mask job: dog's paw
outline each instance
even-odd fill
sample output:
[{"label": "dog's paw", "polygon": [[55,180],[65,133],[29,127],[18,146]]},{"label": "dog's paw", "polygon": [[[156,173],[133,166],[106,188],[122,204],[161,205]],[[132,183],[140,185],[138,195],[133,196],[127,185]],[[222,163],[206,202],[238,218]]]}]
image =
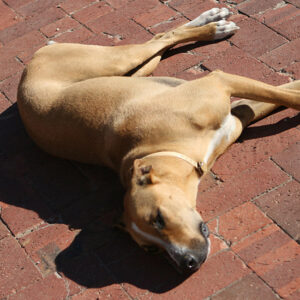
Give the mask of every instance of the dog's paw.
[{"label": "dog's paw", "polygon": [[231,14],[231,12],[226,8],[213,8],[203,13],[199,16],[193,20],[185,25],[190,27],[193,26],[202,26],[212,22],[215,22],[221,20],[227,19]]},{"label": "dog's paw", "polygon": [[216,22],[216,30],[214,38],[214,40],[219,40],[227,37],[235,33],[236,33],[237,30],[240,29],[234,22],[223,20],[219,20],[221,21]]}]

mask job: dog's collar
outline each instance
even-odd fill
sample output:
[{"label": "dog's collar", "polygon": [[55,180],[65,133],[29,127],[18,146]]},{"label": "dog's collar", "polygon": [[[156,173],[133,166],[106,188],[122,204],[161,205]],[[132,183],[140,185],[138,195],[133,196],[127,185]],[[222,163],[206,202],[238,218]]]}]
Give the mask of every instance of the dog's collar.
[{"label": "dog's collar", "polygon": [[161,152],[156,152],[142,157],[142,159],[151,157],[166,156],[174,157],[179,158],[187,162],[193,166],[196,169],[200,176],[202,176],[206,171],[207,173],[207,167],[205,163],[203,162],[197,162],[189,157],[183,154],[177,152],[169,151],[159,151]]}]

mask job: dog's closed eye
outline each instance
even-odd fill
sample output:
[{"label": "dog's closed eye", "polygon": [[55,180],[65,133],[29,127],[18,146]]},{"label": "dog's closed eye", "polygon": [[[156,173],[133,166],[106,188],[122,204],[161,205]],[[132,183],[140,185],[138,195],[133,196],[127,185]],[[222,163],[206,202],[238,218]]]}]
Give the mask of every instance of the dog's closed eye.
[{"label": "dog's closed eye", "polygon": [[207,238],[208,238],[210,233],[209,230],[208,226],[203,222],[201,222],[200,225],[200,232]]},{"label": "dog's closed eye", "polygon": [[161,230],[165,228],[165,222],[163,217],[159,209],[157,212],[157,214],[153,222],[154,227],[159,230]]}]

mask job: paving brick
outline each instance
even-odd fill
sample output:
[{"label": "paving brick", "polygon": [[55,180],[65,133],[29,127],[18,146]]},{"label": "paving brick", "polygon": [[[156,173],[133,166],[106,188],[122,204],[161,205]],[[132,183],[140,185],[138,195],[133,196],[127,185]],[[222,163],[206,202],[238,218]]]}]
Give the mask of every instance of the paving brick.
[{"label": "paving brick", "polygon": [[105,1],[114,8],[119,8],[124,6],[129,2],[133,0],[107,0]]},{"label": "paving brick", "polygon": [[258,299],[271,300],[275,300],[279,298],[275,294],[270,287],[269,287],[255,274],[251,274],[244,277],[239,281],[228,287],[223,291],[219,293],[215,296],[211,297],[212,300],[238,300],[242,299],[253,300]]},{"label": "paving brick", "polygon": [[12,103],[15,103],[17,100],[17,89],[21,76],[22,72],[19,72],[8,78],[0,82],[0,89],[2,90]]},{"label": "paving brick", "polygon": [[0,265],[1,274],[0,279],[0,297],[3,298],[13,293],[17,292],[21,289],[35,282],[36,280],[41,279],[41,276],[37,270],[30,261],[27,257],[25,253],[16,240],[11,237],[8,237],[0,240],[0,258],[1,256]]},{"label": "paving brick", "polygon": [[105,287],[100,288],[102,289],[89,289],[78,295],[73,296],[71,299],[74,300],[80,300],[101,299],[119,299],[121,300],[130,299],[126,292],[123,289],[119,284],[115,284]]},{"label": "paving brick", "polygon": [[240,4],[237,6],[238,10],[244,13],[244,14],[251,15],[264,12],[265,10],[273,8],[277,5],[283,1],[279,0],[267,0],[263,1],[257,0],[251,0]]},{"label": "paving brick", "polygon": [[231,210],[224,215],[220,216],[219,221],[219,234],[223,236],[226,240],[232,243],[236,242],[246,236],[273,222],[263,214],[254,204],[248,202]]},{"label": "paving brick", "polygon": [[93,33],[89,30],[82,26],[81,26],[64,33],[63,33],[57,37],[53,38],[54,41],[62,43],[82,43],[89,38],[93,36]]},{"label": "paving brick", "polygon": [[58,277],[58,276],[53,274],[41,280],[38,280],[33,284],[14,295],[10,296],[10,299],[14,300],[35,299],[41,299],[50,300],[54,299],[58,300],[60,299],[62,300],[66,298],[68,293],[63,279]]},{"label": "paving brick", "polygon": [[206,11],[214,7],[220,7],[225,5],[216,4],[216,2],[211,0],[201,0],[197,1],[189,0],[173,0],[169,2],[168,1],[168,5],[174,8],[185,16],[189,18],[190,20],[195,18],[205,11]]},{"label": "paving brick", "polygon": [[223,214],[228,210],[234,207],[252,199],[254,197],[259,195],[267,190],[277,186],[282,183],[288,181],[290,178],[270,161],[264,161],[232,177],[231,180],[225,182],[213,189],[198,195],[197,204],[197,208],[206,221],[216,216]]},{"label": "paving brick", "polygon": [[289,39],[292,40],[300,37],[300,10],[295,7],[296,6],[290,5],[285,5],[274,10],[270,10],[263,14],[259,14],[254,16],[256,18],[261,22],[272,28],[272,29]]},{"label": "paving brick", "polygon": [[90,5],[92,1],[90,0],[76,0],[78,1],[70,0],[65,0],[67,1],[63,1],[59,6],[64,10],[69,13],[73,13],[74,12]]},{"label": "paving brick", "polygon": [[299,181],[300,181],[300,141],[295,144],[290,146],[285,150],[284,151],[273,156],[273,160],[282,168],[288,173],[290,174]]},{"label": "paving brick", "polygon": [[144,1],[135,0],[131,1],[127,1],[127,4],[123,6],[121,10],[117,10],[121,13],[122,16],[128,18],[126,19],[131,19],[140,15],[140,14],[144,14],[145,12],[149,11],[158,5],[160,5],[159,1],[155,0],[150,0]]},{"label": "paving brick", "polygon": [[25,34],[34,30],[36,30],[61,18],[65,15],[63,13],[60,9],[53,7],[50,8],[32,17],[25,21],[20,22],[1,31],[0,34],[0,41],[4,43],[4,44],[12,40],[22,36]]},{"label": "paving brick", "polygon": [[34,2],[34,0],[5,0],[5,1],[7,4],[9,6],[15,9],[16,9],[27,4],[31,2]]},{"label": "paving brick", "polygon": [[231,247],[233,251],[239,255],[243,261],[244,261],[248,264],[252,261],[256,261],[259,257],[266,256],[272,251],[283,246],[288,244],[291,240],[289,236],[282,231],[277,225],[273,224],[264,228],[249,236],[235,244]]},{"label": "paving brick", "polygon": [[0,4],[0,30],[2,30],[17,23],[21,20],[21,17],[18,15],[10,8],[1,1]]},{"label": "paving brick", "polygon": [[256,123],[245,129],[239,140],[239,142],[232,145],[216,162],[213,167],[213,171],[224,180],[229,179],[232,175],[237,174],[255,164],[281,152],[288,147],[298,141],[300,137],[299,132],[296,127],[299,123],[299,116],[295,110],[283,110],[285,111],[278,112]]},{"label": "paving brick", "polygon": [[214,255],[223,250],[228,249],[228,245],[221,239],[217,236],[213,234],[210,235],[211,249],[209,254],[209,258],[210,257]]},{"label": "paving brick", "polygon": [[113,8],[104,2],[98,2],[81,10],[73,14],[73,16],[74,18],[82,23],[86,23],[90,21],[94,20],[104,15],[113,11]]},{"label": "paving brick", "polygon": [[6,237],[10,234],[7,228],[3,222],[2,222],[0,218],[0,240]]},{"label": "paving brick", "polygon": [[2,70],[0,74],[0,80],[1,80],[5,79],[14,74],[21,71],[24,67],[20,62],[15,59],[17,58],[11,58],[7,59],[0,59],[0,69]]},{"label": "paving brick", "polygon": [[162,32],[166,32],[182,25],[186,23],[187,23],[188,20],[182,16],[181,16],[177,14],[176,16],[171,18],[172,19],[166,20],[166,19],[164,20],[160,23],[156,24],[148,29],[150,31],[154,34],[160,33]]},{"label": "paving brick", "polygon": [[190,68],[186,70],[180,72],[176,74],[176,78],[178,78],[183,79],[188,81],[195,80],[208,75],[209,73],[208,71],[204,71],[202,70],[197,66]]},{"label": "paving brick", "polygon": [[266,282],[275,289],[280,296],[284,298],[291,294],[299,288],[299,280],[296,279],[300,277],[300,246],[295,241],[291,240],[290,242],[280,248],[275,249],[264,255],[249,263],[249,266]]},{"label": "paving brick", "polygon": [[260,59],[264,62],[278,71],[288,66],[294,62],[300,60],[300,54],[298,50],[300,46],[300,38],[299,38],[295,40],[294,40],[289,43],[283,45],[261,56]]},{"label": "paving brick", "polygon": [[34,52],[36,47],[40,47],[45,44],[45,39],[39,31],[33,31],[31,32],[13,40],[9,42],[3,47],[0,50],[0,54],[2,59],[7,58],[11,58],[15,56],[21,56],[25,53],[27,53]]},{"label": "paving brick", "polygon": [[44,0],[42,1],[33,1],[27,4],[17,8],[16,9],[20,14],[27,18],[37,15],[43,12],[49,8],[51,7],[55,7],[61,0]]},{"label": "paving brick", "polygon": [[298,290],[289,295],[286,299],[287,300],[298,300],[300,297],[300,289],[298,289]]},{"label": "paving brick", "polygon": [[60,19],[53,23],[47,25],[41,28],[40,31],[48,37],[52,37],[58,34],[68,31],[77,27],[80,25],[77,21],[72,18],[68,16],[67,16],[64,18]]},{"label": "paving brick", "polygon": [[300,206],[299,202],[300,196],[300,184],[295,181],[291,181],[285,185],[258,198],[255,201],[260,208],[282,228],[292,236],[296,240],[300,241]]},{"label": "paving brick", "polygon": [[296,7],[300,8],[300,4],[299,0],[288,0],[285,2],[288,2],[296,6]]},{"label": "paving brick", "polygon": [[[181,72],[199,63],[199,60],[197,56],[191,54],[185,53],[178,53],[175,55],[173,55],[163,59],[153,73],[154,76],[175,76],[176,74]],[[169,55],[173,52],[169,51],[168,53]]]},{"label": "paving brick", "polygon": [[[277,74],[269,68],[262,63],[258,61],[254,58],[240,49],[236,47],[231,47],[224,52],[219,52],[203,62],[203,66],[208,69],[212,71],[218,69],[220,69],[226,72],[248,77],[268,83],[272,84],[277,81],[281,81],[285,82],[286,78]],[[247,68],[243,67],[247,65]]]},{"label": "paving brick", "polygon": [[5,110],[11,106],[11,104],[1,92],[0,95],[0,114],[5,111]]},{"label": "paving brick", "polygon": [[136,22],[140,24],[144,27],[147,28],[154,25],[170,19],[175,16],[176,16],[177,12],[174,10],[164,5],[161,4],[148,11],[133,18]]},{"label": "paving brick", "polygon": [[296,62],[291,65],[283,69],[287,72],[290,73],[292,73],[294,78],[296,79],[300,79],[300,62]]},{"label": "paving brick", "polygon": [[45,227],[30,233],[23,237],[18,240],[26,250],[26,251],[30,256],[36,263],[41,262],[41,258],[40,256],[45,248],[50,244],[54,243],[60,250],[64,250],[66,248],[71,244],[75,237],[78,231],[74,230],[69,230],[67,226],[63,224],[57,224],[53,225],[49,225]]},{"label": "paving brick", "polygon": [[[225,251],[210,258],[202,265],[199,271],[190,276],[188,280],[185,281],[181,284],[174,287],[166,293],[158,294],[149,293],[140,299],[166,299],[170,300],[181,299],[204,299],[229,285],[237,280],[241,279],[249,274],[249,271],[240,259],[235,256],[229,251]],[[172,276],[168,280],[170,285],[172,281]],[[135,295],[130,293],[131,297]]]},{"label": "paving brick", "polygon": [[91,22],[88,22],[87,25],[90,28],[97,34],[102,33],[109,35],[113,38],[114,37],[118,37],[119,41],[123,41],[125,45],[131,41],[140,42],[140,38],[144,38],[144,42],[145,41],[152,37],[150,34],[143,29],[139,25],[128,19],[123,17],[119,11],[107,14]]},{"label": "paving brick", "polygon": [[[240,29],[235,35],[230,38],[231,42],[241,49],[255,57],[258,57],[271,50],[280,46],[287,42],[287,40],[275,32],[254,19],[249,18],[238,23]],[[264,1],[259,1],[260,3],[264,3]]]}]

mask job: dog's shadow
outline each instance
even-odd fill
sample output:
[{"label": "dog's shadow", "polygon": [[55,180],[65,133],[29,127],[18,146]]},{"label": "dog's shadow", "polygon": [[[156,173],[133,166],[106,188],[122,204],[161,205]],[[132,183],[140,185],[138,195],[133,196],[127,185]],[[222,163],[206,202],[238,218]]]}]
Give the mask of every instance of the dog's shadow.
[{"label": "dog's shadow", "polygon": [[[0,205],[4,207],[1,212],[1,219],[10,226],[5,213],[7,208],[14,206],[35,212],[47,224],[65,224],[77,233],[72,243],[62,251],[55,238],[50,240],[48,245],[36,251],[35,255],[39,256],[41,263],[38,265],[46,275],[57,270],[60,274],[85,287],[102,287],[117,283],[122,283],[159,293],[169,290],[183,282],[188,277],[178,274],[162,255],[150,255],[146,253],[136,245],[127,234],[115,229],[114,224],[122,212],[122,201],[124,193],[117,176],[109,170],[104,168],[75,163],[52,157],[37,148],[27,135],[19,116],[17,106],[15,104],[0,115]],[[279,126],[273,125],[265,125],[262,131],[259,127],[252,127],[244,136],[250,138],[275,134]],[[299,124],[299,114],[292,118],[286,118],[280,130],[287,130]],[[31,233],[22,234],[22,224],[18,226],[13,225],[12,231],[22,239]],[[22,220],[23,209],[18,216],[14,216],[14,220],[18,219]],[[58,233],[58,242],[60,238]]]}]

